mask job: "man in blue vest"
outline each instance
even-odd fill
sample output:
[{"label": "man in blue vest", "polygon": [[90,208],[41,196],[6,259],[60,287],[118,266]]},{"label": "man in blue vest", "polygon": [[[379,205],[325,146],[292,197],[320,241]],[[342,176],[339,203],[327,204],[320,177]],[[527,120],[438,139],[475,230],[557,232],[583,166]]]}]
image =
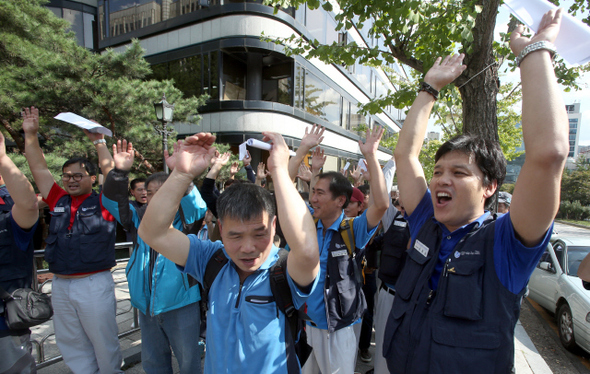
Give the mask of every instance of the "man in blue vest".
[{"label": "man in blue vest", "polygon": [[[285,325],[285,314],[280,310],[271,290],[270,270],[279,258],[279,249],[272,244],[276,229],[275,207],[270,192],[255,184],[237,183],[228,188],[219,198],[217,204],[219,229],[222,241],[199,240],[195,234],[185,235],[180,231],[170,227],[181,199],[189,184],[208,167],[215,151],[212,145],[216,137],[208,133],[200,133],[186,138],[178,150],[175,169],[150,202],[139,229],[139,235],[147,244],[177,264],[182,271],[192,275],[202,283],[209,262],[220,248],[227,260],[209,287],[207,322],[207,348],[204,373],[298,373],[300,369],[294,351],[287,351],[286,338],[290,333]],[[272,142],[268,164],[273,180],[278,214],[284,234],[290,248],[286,263],[286,277],[295,308],[300,308],[318,283],[316,277],[319,268],[318,249],[313,219],[291,181],[288,170],[289,150],[280,134],[264,132],[265,139]]]},{"label": "man in blue vest", "polygon": [[[389,205],[389,199],[385,185],[385,181],[376,155],[383,129],[367,130],[366,143],[359,142],[359,147],[366,160],[368,170],[373,177],[370,185],[373,204],[351,222],[354,234],[354,249],[349,252],[340,233],[340,225],[345,217],[343,210],[350,201],[353,189],[349,181],[341,173],[335,172],[322,173],[313,187],[310,199],[313,216],[318,219],[317,226],[317,239],[319,246],[320,262],[319,287],[309,296],[307,314],[312,318],[306,329],[309,345],[314,348],[303,369],[303,373],[308,374],[341,372],[346,373],[354,372],[361,325],[361,318],[366,308],[365,298],[362,289],[362,269],[360,265],[364,248],[374,233],[384,213]],[[315,127],[310,134],[317,132]],[[297,154],[306,152],[298,150]]]},{"label": "man in blue vest", "polygon": [[[63,190],[55,181],[46,164],[37,136],[39,125],[38,108],[25,108],[23,127],[25,134],[25,145],[26,157],[33,176],[44,200],[48,204],[52,217],[46,240],[45,257],[54,276],[52,284],[52,303],[54,310],[53,319],[57,345],[68,367],[75,373],[121,373],[122,358],[118,337],[118,328],[116,320],[116,303],[113,278],[110,269],[116,265],[114,248],[116,223],[115,219],[102,205],[102,195],[93,191],[92,187],[96,179],[95,166],[85,158],[73,158],[67,161],[62,168]],[[95,145],[103,175],[107,175],[113,167],[113,161],[102,134],[85,131],[88,137]]]},{"label": "man in blue vest", "polygon": [[[134,161],[134,150],[132,144],[118,139],[114,154],[115,168],[107,175],[103,190],[103,205],[134,238],[134,250],[129,260],[126,270],[131,302],[134,307],[138,309],[142,340],[142,364],[146,374],[172,372],[172,350],[177,360],[181,374],[197,374],[201,372],[201,356],[198,344],[198,338],[200,334],[200,294],[198,285],[193,278],[181,273],[175,264],[146,245],[142,238],[137,236],[137,231],[146,208],[155,194],[166,180],[168,175],[164,173],[153,173],[144,183],[148,192],[146,205],[139,207],[127,199],[128,175]],[[173,224],[175,228],[182,230],[183,224],[190,224],[201,218],[206,212],[206,205],[196,188],[193,186],[181,200],[182,216],[178,208]],[[175,165],[170,161],[175,155],[166,160],[172,171]]]},{"label": "man in blue vest", "polygon": [[567,117],[553,70],[551,51],[560,26],[561,14],[560,10],[544,14],[536,35],[530,39],[522,35],[522,24],[512,33],[510,47],[516,56],[522,80],[522,125],[527,157],[515,187],[510,213],[495,217],[485,210],[505,177],[505,161],[498,143],[469,135],[462,135],[446,142],[437,151],[433,175],[429,187],[418,158],[426,132],[429,116],[439,90],[459,77],[466,68],[462,63],[463,55],[438,58],[428,72],[404,123],[395,152],[400,193],[409,222],[412,241],[404,267],[395,285],[396,293],[385,331],[383,351],[390,373],[510,373],[514,360],[514,328],[519,315],[520,303],[526,284],[551,235],[553,219],[559,207],[560,179],[569,149]]},{"label": "man in blue vest", "polygon": [[[32,186],[24,175],[7,155],[4,136],[0,132],[0,285],[6,292],[10,293],[19,288],[32,288],[32,283],[34,250],[32,240],[39,215],[36,196]],[[36,373],[35,361],[31,354],[30,330],[9,330],[4,319],[4,302],[0,300],[0,373]]]}]

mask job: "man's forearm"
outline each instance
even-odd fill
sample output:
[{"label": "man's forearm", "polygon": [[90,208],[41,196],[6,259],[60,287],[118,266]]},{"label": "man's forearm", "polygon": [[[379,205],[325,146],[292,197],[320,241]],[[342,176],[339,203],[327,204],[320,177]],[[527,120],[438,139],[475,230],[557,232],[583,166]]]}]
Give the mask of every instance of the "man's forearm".
[{"label": "man's forearm", "polygon": [[389,199],[384,177],[378,161],[375,155],[370,155],[372,156],[367,157],[366,161],[369,172],[372,178],[371,179],[370,187],[371,195],[374,204],[378,209],[382,209],[384,212],[389,206]]},{"label": "man's forearm", "polygon": [[99,162],[99,166],[101,169],[103,175],[107,176],[114,167],[114,161],[112,156],[106,144],[106,143],[100,142],[95,145],[98,156]]},{"label": "man's forearm", "polygon": [[31,184],[23,173],[18,168],[7,155],[0,158],[0,173],[11,196],[15,203],[21,206],[25,209],[38,210],[37,205],[37,197]]},{"label": "man's forearm", "polygon": [[142,221],[143,232],[145,236],[153,237],[163,235],[171,225],[178,209],[180,202],[192,180],[189,176],[180,173],[174,170],[164,184],[160,188],[151,200]]},{"label": "man's forearm", "polygon": [[292,181],[294,181],[297,175],[298,170],[301,163],[304,159],[307,154],[308,154],[309,150],[307,147],[299,147],[296,152],[296,155],[290,158],[289,160],[288,169],[289,177],[290,177]]}]

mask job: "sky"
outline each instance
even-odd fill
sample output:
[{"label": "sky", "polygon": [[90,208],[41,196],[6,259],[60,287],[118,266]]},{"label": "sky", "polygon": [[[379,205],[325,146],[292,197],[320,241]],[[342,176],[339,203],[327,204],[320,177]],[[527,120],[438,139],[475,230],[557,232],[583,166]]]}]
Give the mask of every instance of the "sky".
[{"label": "sky", "polygon": [[[565,104],[572,104],[576,102],[580,102],[580,110],[582,113],[582,120],[580,130],[579,145],[590,145],[590,74],[587,74],[579,79],[578,84],[581,88],[579,91],[563,92],[563,99]],[[506,32],[510,14],[504,6],[501,6],[496,25],[496,35],[498,36],[500,32]],[[518,68],[513,73],[501,74],[501,81],[510,81],[519,82],[519,77]],[[434,125],[434,120],[431,119],[428,131],[436,131],[441,132],[440,128]],[[571,1],[562,1],[564,10],[568,8]],[[499,71],[504,71],[503,66]]]}]

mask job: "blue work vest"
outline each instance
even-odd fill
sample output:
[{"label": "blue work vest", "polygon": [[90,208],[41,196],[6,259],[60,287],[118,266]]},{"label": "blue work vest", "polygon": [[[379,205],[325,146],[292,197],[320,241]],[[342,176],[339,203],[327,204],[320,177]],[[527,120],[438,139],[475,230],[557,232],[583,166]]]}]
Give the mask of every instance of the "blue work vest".
[{"label": "blue work vest", "polygon": [[362,252],[356,247],[354,256],[349,256],[346,245],[339,231],[333,235],[328,251],[328,255],[324,293],[324,301],[327,312],[327,317],[328,331],[332,332],[351,325],[352,323],[361,318],[367,306],[364,294],[361,287],[363,283],[360,263],[362,259]]},{"label": "blue work vest", "polygon": [[0,204],[0,284],[7,292],[11,292],[18,288],[31,287],[32,282],[33,262],[34,252],[32,239],[30,242],[26,251],[19,249],[14,239],[14,235],[10,218],[10,212],[13,205],[12,199],[6,196],[2,198],[4,204]]},{"label": "blue work vest", "polygon": [[496,273],[493,255],[495,220],[492,216],[480,227],[476,227],[461,240],[445,262],[436,293],[430,290],[429,281],[438,257],[443,230],[432,220],[428,220],[421,229],[414,244],[408,251],[407,260],[396,285],[396,295],[386,327],[383,351],[390,373],[510,373],[514,363],[514,329],[520,313],[520,301],[524,290],[518,295],[513,294],[502,285]]},{"label": "blue work vest", "polygon": [[93,191],[92,194],[82,202],[77,211],[71,230],[67,230],[70,222],[71,195],[66,195],[60,198],[51,213],[51,219],[48,236],[46,239],[45,258],[49,265],[50,272],[63,275],[91,272],[109,269],[115,265],[115,238],[116,220],[108,221],[103,218],[101,208],[100,195]]},{"label": "blue work vest", "polygon": [[403,217],[402,212],[397,212],[396,216],[388,229],[385,233],[382,240],[383,242],[380,260],[378,276],[384,283],[391,285],[395,285],[405,263],[407,246],[410,239],[410,233],[407,221]]}]

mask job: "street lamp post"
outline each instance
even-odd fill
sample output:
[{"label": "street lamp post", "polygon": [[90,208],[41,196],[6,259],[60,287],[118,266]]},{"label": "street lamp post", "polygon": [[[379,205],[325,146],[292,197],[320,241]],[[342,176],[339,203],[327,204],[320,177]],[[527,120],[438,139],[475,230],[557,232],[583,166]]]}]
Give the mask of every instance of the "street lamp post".
[{"label": "street lamp post", "polygon": [[168,129],[167,123],[172,121],[174,108],[174,105],[167,102],[164,94],[161,101],[158,103],[154,103],[155,110],[157,119],[161,122],[161,128],[156,127],[155,129],[162,137],[163,157],[162,155],[164,170],[167,174],[169,172],[165,157],[165,152],[168,148],[167,143],[168,139],[168,135],[174,132]]}]

